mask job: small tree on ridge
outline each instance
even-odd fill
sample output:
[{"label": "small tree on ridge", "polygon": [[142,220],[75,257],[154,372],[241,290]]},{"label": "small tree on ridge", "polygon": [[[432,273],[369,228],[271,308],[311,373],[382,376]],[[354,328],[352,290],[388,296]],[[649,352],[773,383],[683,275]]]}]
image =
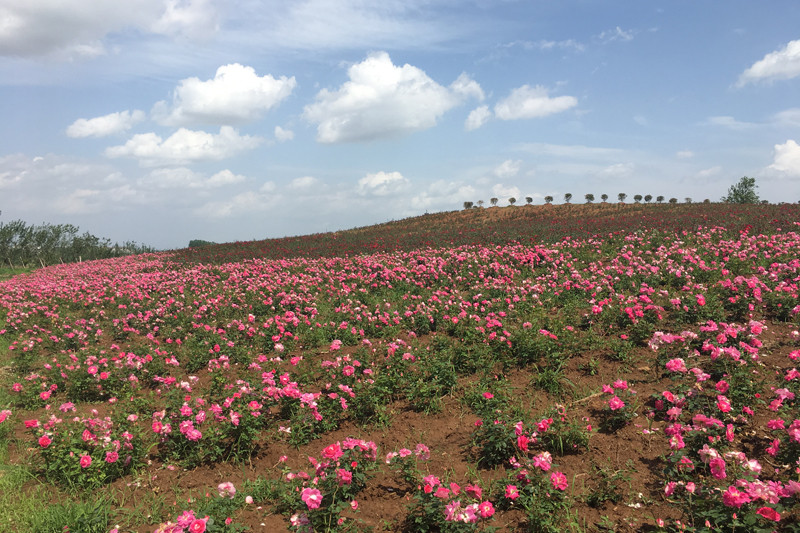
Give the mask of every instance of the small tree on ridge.
[{"label": "small tree on ridge", "polygon": [[759,203],[759,198],[756,192],[757,186],[755,183],[755,178],[745,176],[741,178],[737,184],[731,186],[728,190],[728,194],[722,197],[722,201],[728,203],[744,204]]}]

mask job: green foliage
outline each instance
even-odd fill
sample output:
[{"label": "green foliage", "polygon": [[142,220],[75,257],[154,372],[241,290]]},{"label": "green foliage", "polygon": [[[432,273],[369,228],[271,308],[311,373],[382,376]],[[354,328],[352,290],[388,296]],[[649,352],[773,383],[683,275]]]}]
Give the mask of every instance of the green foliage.
[{"label": "green foliage", "polygon": [[721,200],[726,203],[743,204],[752,204],[759,203],[759,198],[756,191],[757,187],[755,178],[743,176],[739,181],[728,189],[727,195],[723,196]]},{"label": "green foliage", "polygon": [[188,247],[191,248],[206,246],[213,245],[217,244],[217,243],[200,239],[194,239],[189,241]]},{"label": "green foliage", "polygon": [[591,466],[591,474],[592,486],[585,498],[586,503],[590,506],[596,508],[601,506],[606,502],[610,502],[616,504],[620,502],[624,496],[624,484],[628,484],[628,489],[630,486],[630,476],[627,470],[623,469],[614,469],[607,465],[601,466],[593,463]]},{"label": "green foliage", "polygon": [[102,498],[96,499],[92,497],[92,501],[78,502],[67,502],[48,506],[42,508],[31,516],[31,530],[40,533],[106,533],[109,529],[110,506],[108,502]]},{"label": "green foliage", "polygon": [[87,232],[79,235],[79,228],[70,224],[52,225],[54,224],[30,225],[20,219],[5,223],[0,222],[0,263],[14,270],[20,266],[24,268],[56,264],[62,262],[75,262],[85,260],[101,259],[146,253],[155,251],[153,248],[133,242],[129,242],[112,244],[109,239],[102,239]]}]

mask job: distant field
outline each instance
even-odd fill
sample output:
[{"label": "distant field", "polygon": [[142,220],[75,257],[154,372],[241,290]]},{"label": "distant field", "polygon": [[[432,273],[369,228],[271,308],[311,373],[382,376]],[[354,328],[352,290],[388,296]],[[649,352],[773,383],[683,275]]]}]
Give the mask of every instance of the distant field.
[{"label": "distant field", "polygon": [[594,203],[590,204],[533,205],[481,208],[432,214],[338,232],[258,241],[230,243],[182,250],[175,255],[176,259],[203,262],[225,262],[256,257],[272,258],[340,256],[385,251],[405,251],[418,248],[452,246],[468,244],[504,244],[512,241],[529,244],[555,242],[566,238],[604,237],[612,233],[652,229],[667,231],[695,230],[699,227],[723,226],[729,231],[771,232],[779,228],[789,230],[800,218],[800,204],[767,205],[759,204],[742,205],[721,203],[638,204]]}]

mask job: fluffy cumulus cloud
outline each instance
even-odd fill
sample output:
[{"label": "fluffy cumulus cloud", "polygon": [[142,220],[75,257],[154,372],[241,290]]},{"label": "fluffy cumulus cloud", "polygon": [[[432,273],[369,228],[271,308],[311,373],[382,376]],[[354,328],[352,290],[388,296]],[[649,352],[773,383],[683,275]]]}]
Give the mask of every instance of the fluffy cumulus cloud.
[{"label": "fluffy cumulus cloud", "polygon": [[365,196],[387,196],[397,194],[407,190],[410,184],[408,180],[399,172],[385,172],[381,171],[373,174],[368,174],[360,179],[358,183],[357,190],[358,194]]},{"label": "fluffy cumulus cloud", "polygon": [[785,177],[800,178],[800,146],[796,141],[789,139],[783,144],[777,144],[774,148],[774,161],[768,168]]},{"label": "fluffy cumulus cloud", "polygon": [[550,97],[546,88],[539,86],[531,87],[527,84],[513,90],[510,95],[496,104],[494,110],[496,116],[503,120],[528,119],[543,117],[565,111],[577,105],[577,98],[569,96]]},{"label": "fluffy cumulus cloud", "polygon": [[443,114],[463,102],[465,98],[472,97],[481,98],[483,94],[477,83],[462,75],[449,87],[444,87],[433,80],[422,70],[411,65],[395,66],[386,52],[378,52],[369,55],[363,62],[352,65],[348,70],[349,80],[336,90],[323,89],[317,94],[316,101],[304,108],[303,116],[311,122],[317,124],[317,141],[324,143],[334,143],[360,141],[389,138],[433,127]]},{"label": "fluffy cumulus cloud", "polygon": [[38,0],[34,2],[18,0],[0,2],[0,55],[21,57],[60,56],[67,58],[95,56],[106,53],[105,39],[108,35],[132,29],[149,33],[196,39],[203,39],[215,34],[218,24],[218,13],[211,0],[138,0],[134,2],[121,2],[117,0],[99,0],[72,2],[56,0]]},{"label": "fluffy cumulus cloud", "polygon": [[218,134],[181,128],[165,140],[154,133],[136,134],[123,145],[109,147],[105,151],[106,156],[111,158],[124,157],[137,158],[142,166],[182,165],[198,161],[213,160],[221,160],[254,148],[262,142],[262,138],[245,135],[240,135],[237,130],[229,126],[222,126]]},{"label": "fluffy cumulus cloud", "polygon": [[783,48],[767,54],[760,60],[755,63],[743,72],[740,76],[737,85],[740,86],[760,81],[771,81],[776,80],[789,79],[800,76],[800,40],[789,41]]},{"label": "fluffy cumulus cloud", "polygon": [[482,105],[470,112],[465,122],[465,129],[468,131],[472,131],[479,128],[491,119],[492,113],[487,105]]},{"label": "fluffy cumulus cloud", "polygon": [[280,142],[284,142],[292,140],[294,137],[294,132],[290,130],[285,129],[279,126],[275,126],[274,131],[275,139]]},{"label": "fluffy cumulus cloud", "polygon": [[67,136],[74,138],[97,137],[102,137],[127,131],[135,124],[145,119],[145,113],[139,110],[129,111],[127,110],[89,119],[78,119],[69,126],[66,131]]},{"label": "fluffy cumulus cloud", "polygon": [[154,105],[153,114],[156,120],[165,125],[182,125],[198,123],[227,124],[240,123],[259,117],[263,113],[273,108],[290,95],[295,87],[296,82],[294,77],[288,78],[284,76],[276,79],[270,75],[259,76],[252,67],[236,63],[220,66],[217,70],[214,78],[204,81],[194,77],[182,80],[174,92],[172,104],[162,101]]}]

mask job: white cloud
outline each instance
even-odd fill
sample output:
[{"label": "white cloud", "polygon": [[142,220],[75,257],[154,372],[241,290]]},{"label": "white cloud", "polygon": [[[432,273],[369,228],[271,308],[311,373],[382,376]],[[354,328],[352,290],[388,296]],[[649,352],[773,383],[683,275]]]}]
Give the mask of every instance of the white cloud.
[{"label": "white cloud", "polygon": [[502,202],[507,200],[508,198],[513,197],[520,201],[520,189],[515,186],[507,186],[499,183],[492,186],[492,193],[494,197],[497,197],[499,201],[498,204]]},{"label": "white cloud", "polygon": [[132,126],[145,119],[145,112],[138,110],[131,112],[127,110],[89,119],[78,119],[69,126],[66,131],[67,136],[73,138],[96,137],[102,137],[129,130]]},{"label": "white cloud", "polygon": [[280,196],[268,193],[264,191],[266,184],[258,191],[248,191],[237,194],[228,199],[210,201],[193,210],[195,215],[216,219],[229,218],[235,216],[249,215],[260,211],[264,212],[275,207],[281,200]]},{"label": "white cloud", "polygon": [[502,120],[508,120],[538,118],[565,111],[577,105],[577,99],[571,96],[562,96],[550,98],[547,89],[541,86],[530,87],[527,84],[513,90],[509,96],[495,105],[495,115]]},{"label": "white cloud", "polygon": [[534,43],[528,43],[531,47],[535,47],[541,50],[561,49],[572,50],[577,52],[581,52],[585,50],[585,46],[579,42],[572,39],[556,41],[541,40]]},{"label": "white cloud", "polygon": [[277,105],[291,94],[296,84],[295,77],[287,78],[283,76],[277,79],[270,75],[258,76],[252,67],[235,63],[218,67],[214,79],[203,81],[195,77],[182,80],[174,92],[171,106],[162,100],[153,107],[153,114],[156,120],[163,124],[172,125],[183,125],[197,123],[228,124],[245,122],[257,118]]},{"label": "white cloud", "polygon": [[502,179],[516,176],[519,172],[522,162],[521,160],[506,160],[496,167],[493,172],[495,176]]},{"label": "white cloud", "polygon": [[692,151],[688,150],[681,150],[683,151],[678,151],[675,156],[679,159],[688,159],[694,157],[694,153]]},{"label": "white cloud", "polygon": [[449,182],[442,180],[437,180],[429,185],[426,189],[422,191],[413,197],[410,202],[411,208],[416,210],[445,209],[449,210],[462,208],[464,201],[476,201],[477,192],[471,185],[467,185],[460,182]]},{"label": "white cloud", "polygon": [[752,65],[741,74],[736,86],[743,86],[748,83],[752,83],[764,80],[769,81],[784,79],[789,79],[800,76],[800,39],[788,42],[784,48],[766,54],[763,58]]},{"label": "white cloud", "polygon": [[106,156],[111,158],[122,157],[133,157],[138,159],[143,166],[180,165],[198,161],[224,159],[246,150],[252,149],[262,142],[262,138],[245,135],[241,135],[231,126],[222,126],[218,134],[213,134],[202,131],[195,131],[181,128],[165,140],[154,133],[136,134],[123,145],[110,147],[105,150]]},{"label": "white cloud", "polygon": [[324,89],[317,94],[316,102],[305,107],[302,115],[308,120],[317,124],[317,141],[324,143],[363,141],[393,137],[433,127],[444,113],[461,103],[467,95],[476,96],[483,93],[477,84],[462,74],[450,88],[439,85],[420,69],[411,65],[395,66],[386,52],[371,53],[363,62],[351,66],[348,70],[349,80],[336,91]]},{"label": "white cloud", "polygon": [[614,29],[601,32],[598,36],[599,39],[605,43],[616,41],[620,41],[625,42],[632,40],[634,37],[635,32],[632,30],[626,31],[622,30],[620,26],[616,26]]},{"label": "white cloud", "polygon": [[99,0],[66,2],[59,0],[13,1],[0,3],[0,56],[36,57],[41,56],[53,56],[69,59],[77,57],[93,57],[106,53],[104,37],[130,29],[176,37],[207,38],[216,32],[218,13],[210,0],[138,0],[134,2],[121,2],[117,0]]},{"label": "white cloud", "polygon": [[357,192],[363,196],[387,196],[400,193],[408,189],[410,182],[399,172],[385,172],[381,171],[373,174],[367,174],[358,181]]},{"label": "white cloud", "polygon": [[294,139],[294,132],[290,130],[283,128],[279,126],[275,126],[274,130],[274,134],[277,141],[281,142],[285,142]]},{"label": "white cloud", "polygon": [[302,191],[305,190],[310,190],[318,186],[321,182],[316,178],[312,176],[305,176],[293,179],[288,186],[289,189],[298,190]]},{"label": "white cloud", "polygon": [[714,176],[720,174],[722,171],[722,167],[718,165],[697,172],[696,177],[699,178],[706,178]]},{"label": "white cloud", "polygon": [[465,129],[468,131],[472,131],[479,128],[491,119],[492,113],[489,109],[489,107],[484,105],[477,108],[470,112],[465,122]]},{"label": "white cloud", "polygon": [[800,127],[800,108],[792,108],[776,113],[773,117],[774,122],[780,125],[795,127]]},{"label": "white cloud", "polygon": [[600,178],[626,178],[632,176],[634,169],[634,163],[617,163],[612,165],[611,165],[604,168],[598,173]]},{"label": "white cloud", "polygon": [[485,95],[482,89],[478,83],[469,77],[466,73],[462,73],[450,86],[451,90],[456,94],[465,99],[470,98],[474,98],[480,101],[484,99]]},{"label": "white cloud", "polygon": [[549,156],[557,158],[596,159],[594,160],[618,159],[625,154],[624,150],[613,148],[592,147],[581,145],[560,145],[544,143],[527,143],[517,146],[521,150],[539,156]]},{"label": "white cloud", "polygon": [[648,125],[648,121],[646,117],[642,115],[635,115],[633,118],[634,122],[635,122],[641,126],[646,126]]},{"label": "white cloud", "polygon": [[269,3],[269,9],[264,9],[260,2],[251,3],[254,7],[248,14],[250,19],[255,20],[258,30],[248,41],[261,41],[271,48],[277,47],[312,51],[316,54],[325,51],[341,49],[358,50],[430,48],[439,43],[446,42],[463,35],[474,35],[474,27],[448,16],[452,9],[449,4],[427,0],[387,0],[379,2],[366,2],[362,0],[304,0],[291,2],[275,1]]},{"label": "white cloud", "polygon": [[774,147],[774,161],[768,168],[784,176],[791,177],[796,177],[800,178],[800,146],[796,141],[789,139],[783,144],[776,144]]},{"label": "white cloud", "polygon": [[219,28],[219,15],[214,6],[212,0],[164,0],[164,10],[160,17],[150,25],[151,31],[165,35],[185,37],[195,40],[204,40],[215,34]]},{"label": "white cloud", "polygon": [[168,189],[172,188],[189,189],[206,189],[217,188],[242,182],[246,180],[245,176],[237,175],[227,169],[221,171],[209,177],[184,167],[177,168],[162,168],[151,171],[149,174],[138,181],[139,184],[148,188],[154,188]]},{"label": "white cloud", "polygon": [[741,122],[730,116],[713,116],[708,119],[706,123],[710,125],[720,126],[739,131],[754,127],[757,124],[746,122]]},{"label": "white cloud", "polygon": [[15,202],[2,205],[3,216],[13,219],[19,217],[29,222],[52,221],[54,216],[65,214],[89,214],[123,210],[138,202],[135,192],[126,182],[119,172],[107,164],[97,164],[74,158],[54,155],[38,156],[31,158],[21,154],[0,157],[0,196],[5,197],[10,193]]}]

